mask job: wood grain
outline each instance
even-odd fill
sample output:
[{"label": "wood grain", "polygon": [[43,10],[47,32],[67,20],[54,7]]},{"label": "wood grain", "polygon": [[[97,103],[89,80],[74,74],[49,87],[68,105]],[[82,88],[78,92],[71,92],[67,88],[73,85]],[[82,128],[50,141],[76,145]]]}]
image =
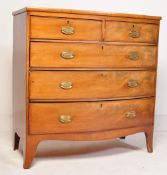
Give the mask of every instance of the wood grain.
[{"label": "wood grain", "polygon": [[[37,17],[33,16],[32,18],[31,16],[31,38],[36,38],[55,39],[59,39],[78,40],[101,40],[101,21],[89,20],[76,19],[62,18],[55,18],[41,17]],[[71,35],[66,35],[61,32],[61,28],[64,26],[67,26],[68,22],[69,24],[69,25],[73,27],[75,31],[75,33]]]},{"label": "wood grain", "polygon": [[27,7],[23,8],[19,10],[13,12],[13,15],[15,15],[26,12],[45,12],[49,14],[50,13],[61,13],[72,14],[76,15],[79,14],[92,16],[93,15],[105,16],[122,17],[126,18],[126,17],[130,18],[147,19],[152,19],[159,20],[162,18],[159,16],[141,15],[137,14],[133,14],[119,13],[105,12],[95,11],[81,10],[67,9],[63,9],[47,8],[38,8],[30,7]]},{"label": "wood grain", "polygon": [[[152,124],[153,122],[154,98],[145,98],[147,99],[127,100],[118,101],[98,102],[92,102],[54,103],[31,103],[30,106],[29,120],[30,124],[30,134],[38,134],[61,133],[71,133],[82,132],[99,131],[125,128]],[[72,116],[72,121],[69,123],[61,123],[59,120],[61,115],[68,115]],[[136,111],[136,117],[131,119],[127,117],[127,113],[131,111]]]},{"label": "wood grain", "polygon": [[[54,100],[62,99],[60,100],[67,99],[95,99],[128,97],[141,96],[147,95],[148,96],[153,96],[155,92],[155,86],[154,88],[155,78],[155,71],[34,71],[30,73],[30,99],[39,99],[37,100],[44,99],[56,99]],[[66,90],[60,88],[60,83],[64,81],[68,81],[73,83],[73,88]],[[140,86],[133,88],[128,87],[128,80],[136,80]]]},{"label": "wood grain", "polygon": [[[135,42],[155,43],[159,42],[158,41],[158,27],[157,25],[140,23],[141,24],[133,23],[119,22],[107,21],[106,23],[106,27],[105,40],[108,41],[112,41]],[[133,29],[133,26],[136,28],[134,29],[140,32],[140,37],[136,38],[133,38],[129,36],[130,31]]]},{"label": "wood grain", "polygon": [[[127,68],[140,68],[138,67],[156,68],[156,60],[157,46],[134,46],[136,45],[130,46],[125,45],[103,44],[104,43],[99,44],[75,43],[67,43],[59,42],[55,43],[51,42],[31,42],[30,47],[31,51],[30,52],[30,67],[37,67],[72,68]],[[60,54],[64,51],[70,51],[75,55],[73,59],[63,59]],[[130,59],[130,54],[133,52],[137,52],[140,57],[136,60]]]}]

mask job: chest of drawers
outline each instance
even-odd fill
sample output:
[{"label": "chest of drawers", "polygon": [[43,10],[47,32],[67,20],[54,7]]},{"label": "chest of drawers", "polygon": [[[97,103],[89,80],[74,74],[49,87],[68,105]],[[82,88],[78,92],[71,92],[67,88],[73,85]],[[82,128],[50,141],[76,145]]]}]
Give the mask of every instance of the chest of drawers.
[{"label": "chest of drawers", "polygon": [[13,60],[13,99],[14,121],[14,149],[18,149],[20,139],[22,139],[24,156],[24,168],[29,168],[34,157],[38,143],[44,140],[77,140],[81,141],[88,140],[104,140],[122,137],[139,132],[145,132],[148,152],[152,152],[153,131],[154,121],[155,91],[158,48],[158,41],[160,17],[147,16],[141,15],[133,15],[114,13],[109,13],[69,10],[25,8],[13,13],[14,17],[14,37]]}]

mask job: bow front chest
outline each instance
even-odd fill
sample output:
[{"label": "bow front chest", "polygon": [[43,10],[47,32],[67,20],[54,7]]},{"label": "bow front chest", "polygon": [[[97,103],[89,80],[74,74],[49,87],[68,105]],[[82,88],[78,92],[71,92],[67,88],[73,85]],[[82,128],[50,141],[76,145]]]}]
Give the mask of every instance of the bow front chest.
[{"label": "bow front chest", "polygon": [[52,9],[25,8],[13,13],[14,17],[13,81],[14,135],[14,149],[18,149],[20,137],[23,143],[24,161],[24,168],[29,168],[34,157],[38,143],[44,140],[101,140],[117,138],[140,132],[145,133],[148,152],[152,152],[153,131],[154,119],[155,93],[159,29],[160,17],[114,13],[108,13],[84,11]]}]

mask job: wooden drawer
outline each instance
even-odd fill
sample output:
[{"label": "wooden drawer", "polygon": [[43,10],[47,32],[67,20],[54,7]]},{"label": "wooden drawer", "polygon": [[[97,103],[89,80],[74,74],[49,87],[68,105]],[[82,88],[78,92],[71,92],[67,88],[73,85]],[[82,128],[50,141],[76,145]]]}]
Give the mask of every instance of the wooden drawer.
[{"label": "wooden drawer", "polygon": [[106,21],[105,39],[106,41],[110,41],[127,42],[135,42],[152,43],[157,43],[158,39],[158,25],[153,24],[135,23],[120,22],[108,21],[107,23]]},{"label": "wooden drawer", "polygon": [[43,100],[70,100],[75,99],[73,100],[86,99],[95,99],[116,98],[128,97],[141,96],[154,96],[155,75],[155,71],[34,71],[30,73],[30,99]]},{"label": "wooden drawer", "polygon": [[101,38],[101,23],[100,21],[90,20],[75,19],[61,18],[41,17],[37,17],[33,16],[32,18],[31,16],[31,38],[35,38],[52,39],[56,39],[75,40],[100,40]]},{"label": "wooden drawer", "polygon": [[30,106],[29,120],[30,126],[29,124],[31,134],[60,133],[83,132],[95,131],[99,131],[123,128],[132,127],[151,124],[153,123],[154,98],[147,98],[145,99],[125,100],[119,101],[97,102],[90,102],[56,103],[31,103]]},{"label": "wooden drawer", "polygon": [[63,43],[35,42],[31,42],[30,51],[31,49],[30,56],[30,66],[33,67],[66,68],[99,68],[121,68],[144,67],[155,67],[156,63],[157,47],[155,46],[137,46],[113,45],[107,44],[103,45],[99,44],[87,44]]}]

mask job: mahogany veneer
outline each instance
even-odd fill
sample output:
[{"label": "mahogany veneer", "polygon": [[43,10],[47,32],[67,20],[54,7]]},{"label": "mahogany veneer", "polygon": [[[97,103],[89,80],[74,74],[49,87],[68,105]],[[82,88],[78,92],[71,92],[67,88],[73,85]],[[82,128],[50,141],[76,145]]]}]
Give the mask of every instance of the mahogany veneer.
[{"label": "mahogany veneer", "polygon": [[43,140],[101,140],[117,138],[124,138],[128,135],[140,132],[145,132],[148,152],[152,152],[153,131],[156,84],[156,78],[158,47],[159,26],[161,17],[115,13],[92,12],[88,11],[34,8],[25,8],[13,13],[14,17],[14,37],[13,60],[13,98],[14,120],[14,149],[18,149],[20,139],[22,140],[24,157],[24,168],[29,168],[35,155],[36,149],[39,142]]}]

